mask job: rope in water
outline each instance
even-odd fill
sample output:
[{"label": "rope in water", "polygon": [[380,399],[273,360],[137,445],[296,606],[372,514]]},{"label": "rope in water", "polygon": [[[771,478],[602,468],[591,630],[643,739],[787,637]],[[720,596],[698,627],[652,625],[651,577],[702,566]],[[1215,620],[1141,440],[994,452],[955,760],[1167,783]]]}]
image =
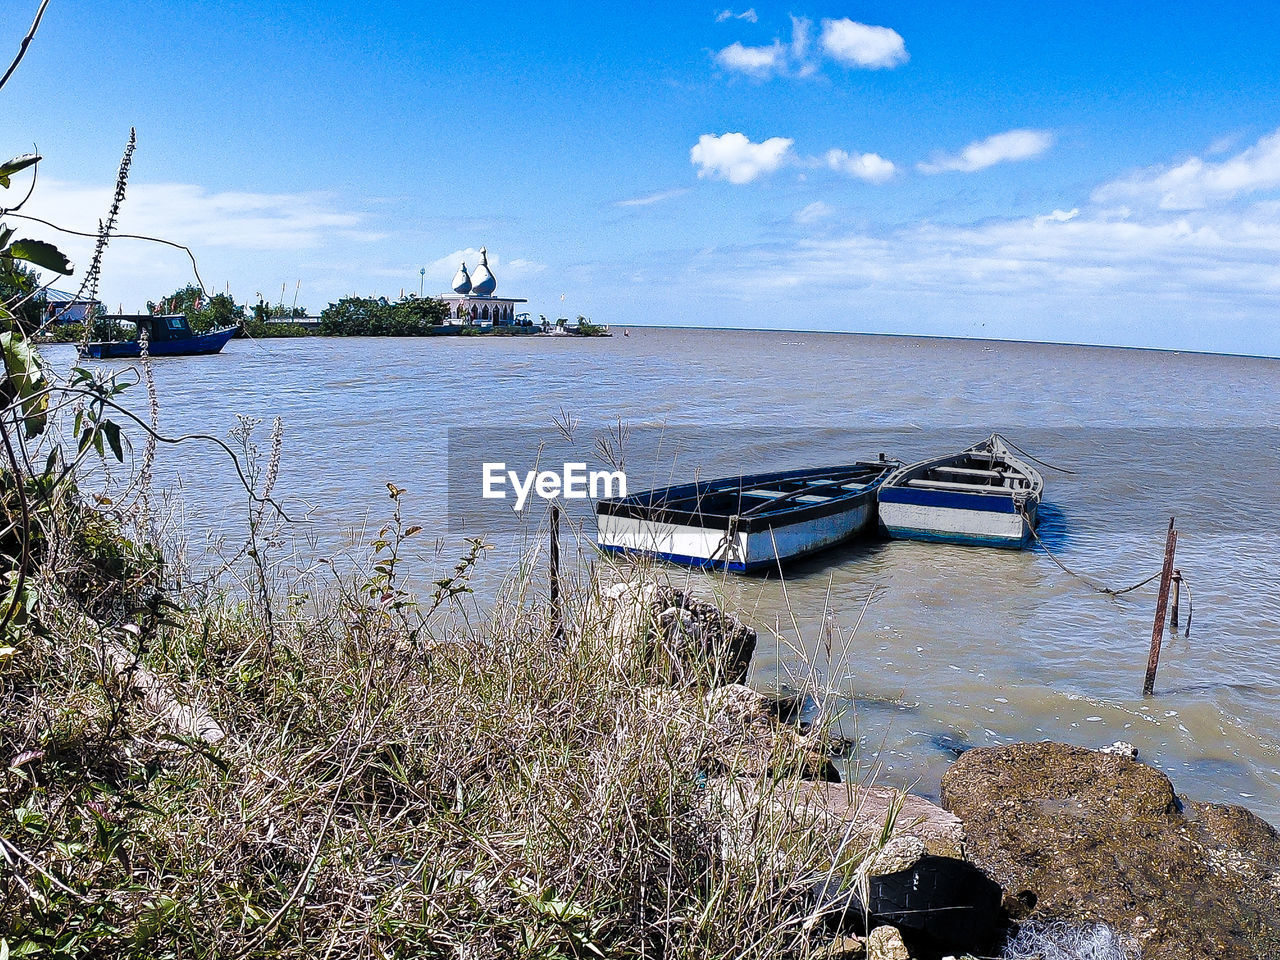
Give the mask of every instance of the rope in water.
[{"label": "rope in water", "polygon": [[1103,594],[1113,596],[1119,596],[1135,590],[1151,582],[1159,577],[1162,571],[1158,571],[1150,576],[1133,585],[1118,589],[1110,587],[1076,571],[1071,569],[1054,554],[1040,537],[1024,508],[1019,507],[1019,511],[1034,539],[1044,552],[1058,567],[1071,576],[1085,583],[1093,589]]},{"label": "rope in water", "polygon": [[[1019,504],[1018,508],[1034,539],[1048,557],[1063,571],[1101,593],[1110,596],[1119,596],[1138,589],[1161,577],[1162,569],[1135,584],[1119,589],[1109,587],[1071,569],[1056,556],[1042,540],[1023,507]],[[1001,440],[1022,455],[1042,466],[1072,476],[1077,475],[1075,471],[1053,465],[1033,456],[1005,437],[1001,436]],[[1182,576],[1181,581],[1186,590],[1188,603],[1188,615],[1184,634],[1184,638],[1189,638],[1194,610],[1194,603],[1189,582]]]}]

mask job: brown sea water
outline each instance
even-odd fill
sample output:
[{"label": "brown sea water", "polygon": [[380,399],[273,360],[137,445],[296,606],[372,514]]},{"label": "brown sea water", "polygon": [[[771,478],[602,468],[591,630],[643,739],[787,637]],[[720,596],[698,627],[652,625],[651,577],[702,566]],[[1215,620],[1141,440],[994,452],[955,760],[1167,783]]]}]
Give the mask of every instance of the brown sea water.
[{"label": "brown sea water", "polygon": [[[670,576],[729,598],[761,631],[752,682],[761,688],[815,681],[837,693],[844,732],[860,741],[859,768],[875,765],[880,779],[933,794],[955,747],[1048,737],[1093,747],[1128,739],[1188,797],[1244,804],[1280,824],[1280,373],[1278,360],[1048,345],[818,334],[632,328],[627,338],[473,338],[235,341],[218,357],[165,359],[154,363],[165,433],[229,433],[239,414],[286,423],[284,457],[277,492],[301,521],[289,546],[303,566],[369,536],[390,511],[385,482],[406,488],[405,517],[442,537],[440,558],[410,559],[421,581],[464,551],[463,536],[486,536],[492,544],[476,577],[481,598],[513,570],[545,530],[545,503],[532,504],[522,524],[493,504],[449,498],[449,467],[486,458],[556,462],[563,447],[599,459],[600,440],[623,449],[633,490],[652,482],[848,461],[884,452],[909,460],[959,448],[998,430],[1038,457],[1073,473],[1046,470],[1043,541],[1066,566],[1115,587],[1137,582],[1159,569],[1167,520],[1178,517],[1178,562],[1195,599],[1191,636],[1166,639],[1154,699],[1140,697],[1156,595],[1155,583],[1119,598],[1104,596],[1061,570],[1041,549],[1018,552],[871,540],[823,554],[767,579],[707,576],[670,568]],[[243,531],[244,501],[232,471],[206,448],[184,445],[161,450],[156,480],[178,488],[179,515],[197,554],[211,531],[234,541]],[[571,504],[566,536],[591,537],[590,505]],[[50,347],[45,354],[60,369],[72,365],[70,348]]]}]

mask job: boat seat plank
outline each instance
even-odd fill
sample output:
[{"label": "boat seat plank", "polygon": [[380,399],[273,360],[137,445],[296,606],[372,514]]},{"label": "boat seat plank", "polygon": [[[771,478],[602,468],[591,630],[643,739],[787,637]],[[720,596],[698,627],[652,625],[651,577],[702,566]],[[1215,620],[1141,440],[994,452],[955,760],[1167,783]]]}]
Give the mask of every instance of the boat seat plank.
[{"label": "boat seat plank", "polygon": [[797,502],[816,503],[821,503],[828,502],[834,498],[815,494],[806,494],[794,498]]},{"label": "boat seat plank", "polygon": [[742,496],[752,496],[773,499],[788,495],[781,491],[775,491],[760,489],[742,491]]},{"label": "boat seat plank", "polygon": [[987,487],[972,483],[919,479],[912,479],[907,482],[907,487],[981,493],[986,492],[997,493],[1008,492],[1008,488],[1000,487]]},{"label": "boat seat plank", "polygon": [[934,468],[935,472],[961,476],[966,476],[996,478],[1014,477],[1019,475],[1011,471],[990,469],[969,468],[943,465]]}]

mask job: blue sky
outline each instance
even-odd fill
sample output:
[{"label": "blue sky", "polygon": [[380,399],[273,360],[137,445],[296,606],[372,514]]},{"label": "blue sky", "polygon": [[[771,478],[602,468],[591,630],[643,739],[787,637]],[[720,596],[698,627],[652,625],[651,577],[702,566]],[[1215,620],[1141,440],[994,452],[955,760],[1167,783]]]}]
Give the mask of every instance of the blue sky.
[{"label": "blue sky", "polygon": [[[14,155],[37,145],[46,158],[29,212],[83,230],[102,216],[130,124],[139,138],[122,230],[162,235],[195,248],[206,283],[248,301],[259,292],[315,308],[348,293],[398,295],[402,290],[444,291],[459,261],[486,244],[501,294],[529,297],[532,312],[622,324],[665,323],[1044,339],[1280,355],[1280,97],[1280,6],[1265,4],[866,3],[581,5],[119,0],[53,0],[35,43],[3,97],[0,133]],[[122,239],[107,254],[103,299],[132,310],[186,282],[191,273],[178,252]],[[2,43],[15,48],[38,2],[5,0]],[[87,246],[61,241],[84,264]]]}]

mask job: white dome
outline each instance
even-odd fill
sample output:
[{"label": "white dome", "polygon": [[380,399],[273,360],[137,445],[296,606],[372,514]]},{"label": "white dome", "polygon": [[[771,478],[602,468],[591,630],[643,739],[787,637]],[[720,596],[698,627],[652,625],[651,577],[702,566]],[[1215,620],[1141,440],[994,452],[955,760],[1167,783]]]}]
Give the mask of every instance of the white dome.
[{"label": "white dome", "polygon": [[489,268],[487,262],[487,251],[483,246],[480,251],[481,261],[472,280],[472,293],[481,296],[491,296],[496,289],[496,280]]},{"label": "white dome", "polygon": [[461,295],[465,295],[472,291],[473,286],[472,281],[468,273],[465,262],[463,262],[460,267],[452,282],[452,288],[454,292]]}]

